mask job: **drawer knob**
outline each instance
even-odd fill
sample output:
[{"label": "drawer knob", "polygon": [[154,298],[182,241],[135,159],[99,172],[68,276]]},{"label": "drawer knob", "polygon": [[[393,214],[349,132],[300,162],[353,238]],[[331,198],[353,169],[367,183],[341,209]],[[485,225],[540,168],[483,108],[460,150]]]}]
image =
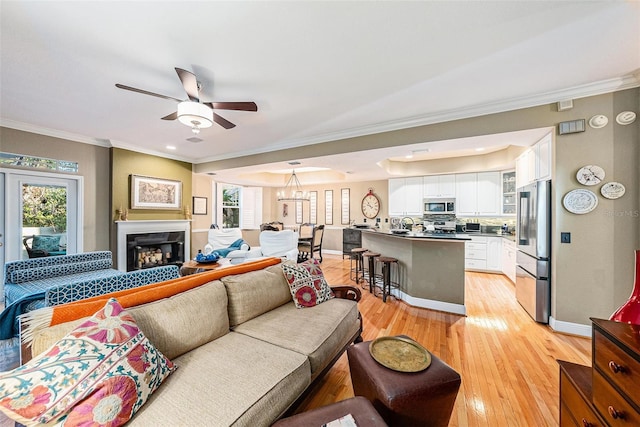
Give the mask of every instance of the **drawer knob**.
[{"label": "drawer knob", "polygon": [[625,368],[621,365],[617,364],[613,361],[609,361],[608,365],[610,369],[614,374],[621,373],[625,371]]},{"label": "drawer knob", "polygon": [[583,427],[591,427],[593,426],[592,423],[588,422],[584,417],[582,420],[582,423]]},{"label": "drawer knob", "polygon": [[608,411],[610,415],[613,419],[619,419],[617,418],[624,419],[624,413],[616,410],[612,405],[608,406]]}]

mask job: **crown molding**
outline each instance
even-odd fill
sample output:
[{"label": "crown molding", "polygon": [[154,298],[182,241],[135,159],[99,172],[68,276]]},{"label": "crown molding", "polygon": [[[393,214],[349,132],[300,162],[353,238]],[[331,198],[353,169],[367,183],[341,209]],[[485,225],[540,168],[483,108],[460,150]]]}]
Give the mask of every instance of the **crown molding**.
[{"label": "crown molding", "polygon": [[107,139],[100,139],[64,131],[31,124],[3,118],[0,118],[0,126],[13,129],[37,134],[47,136],[93,145],[104,147],[111,147],[111,142]]},{"label": "crown molding", "polygon": [[513,98],[449,110],[423,115],[348,129],[340,131],[307,137],[284,140],[277,144],[270,146],[268,150],[249,150],[201,159],[196,164],[252,155],[261,154],[268,152],[363,136],[451,121],[476,117],[538,106],[557,102],[561,100],[584,98],[634,88],[640,86],[640,73],[578,86],[570,88],[522,97]]}]

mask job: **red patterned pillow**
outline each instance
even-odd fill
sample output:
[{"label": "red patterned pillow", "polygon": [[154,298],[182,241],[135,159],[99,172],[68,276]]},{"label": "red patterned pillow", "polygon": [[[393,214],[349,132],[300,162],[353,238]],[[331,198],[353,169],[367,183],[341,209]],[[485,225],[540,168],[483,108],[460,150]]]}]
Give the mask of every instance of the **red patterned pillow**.
[{"label": "red patterned pillow", "polygon": [[313,307],[334,297],[333,293],[326,281],[324,277],[317,259],[311,259],[302,263],[294,265],[286,263],[282,265],[283,271],[286,279],[289,285],[293,300],[297,308]]},{"label": "red patterned pillow", "polygon": [[169,374],[177,368],[153,346],[137,326],[135,320],[112,297],[100,311],[55,344],[47,351],[12,371],[0,373],[0,410],[13,419],[28,426],[57,422],[61,425],[97,425],[120,426],[128,421]]}]

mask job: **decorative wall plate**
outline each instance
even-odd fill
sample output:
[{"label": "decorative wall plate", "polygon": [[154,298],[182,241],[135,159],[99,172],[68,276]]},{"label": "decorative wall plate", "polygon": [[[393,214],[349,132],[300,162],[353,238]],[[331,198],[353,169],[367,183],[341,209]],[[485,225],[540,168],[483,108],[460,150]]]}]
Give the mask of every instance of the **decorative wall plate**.
[{"label": "decorative wall plate", "polygon": [[608,124],[608,119],[606,116],[602,115],[594,115],[588,122],[591,127],[597,129],[602,128]]},{"label": "decorative wall plate", "polygon": [[599,166],[595,165],[588,165],[581,168],[577,173],[576,178],[581,184],[589,186],[596,185],[603,181],[605,176],[605,170]]},{"label": "decorative wall plate", "polygon": [[619,113],[616,118],[616,122],[621,125],[627,125],[633,123],[636,119],[636,113],[632,111],[626,111]]},{"label": "decorative wall plate", "polygon": [[596,208],[598,201],[596,194],[589,190],[583,189],[577,189],[571,191],[564,196],[563,201],[564,207],[570,212],[576,214],[585,214],[590,212]]},{"label": "decorative wall plate", "polygon": [[608,199],[617,199],[623,196],[626,190],[624,185],[618,182],[610,182],[603,185],[600,190],[602,195],[603,196]]}]

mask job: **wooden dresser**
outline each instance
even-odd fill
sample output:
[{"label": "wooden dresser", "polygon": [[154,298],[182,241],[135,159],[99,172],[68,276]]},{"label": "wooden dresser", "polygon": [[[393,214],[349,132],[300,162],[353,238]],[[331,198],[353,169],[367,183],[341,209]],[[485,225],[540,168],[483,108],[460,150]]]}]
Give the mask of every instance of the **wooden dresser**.
[{"label": "wooden dresser", "polygon": [[560,426],[596,427],[601,426],[640,426],[640,326],[592,318],[593,333],[592,348],[592,367],[562,361],[558,361],[560,368]]}]

